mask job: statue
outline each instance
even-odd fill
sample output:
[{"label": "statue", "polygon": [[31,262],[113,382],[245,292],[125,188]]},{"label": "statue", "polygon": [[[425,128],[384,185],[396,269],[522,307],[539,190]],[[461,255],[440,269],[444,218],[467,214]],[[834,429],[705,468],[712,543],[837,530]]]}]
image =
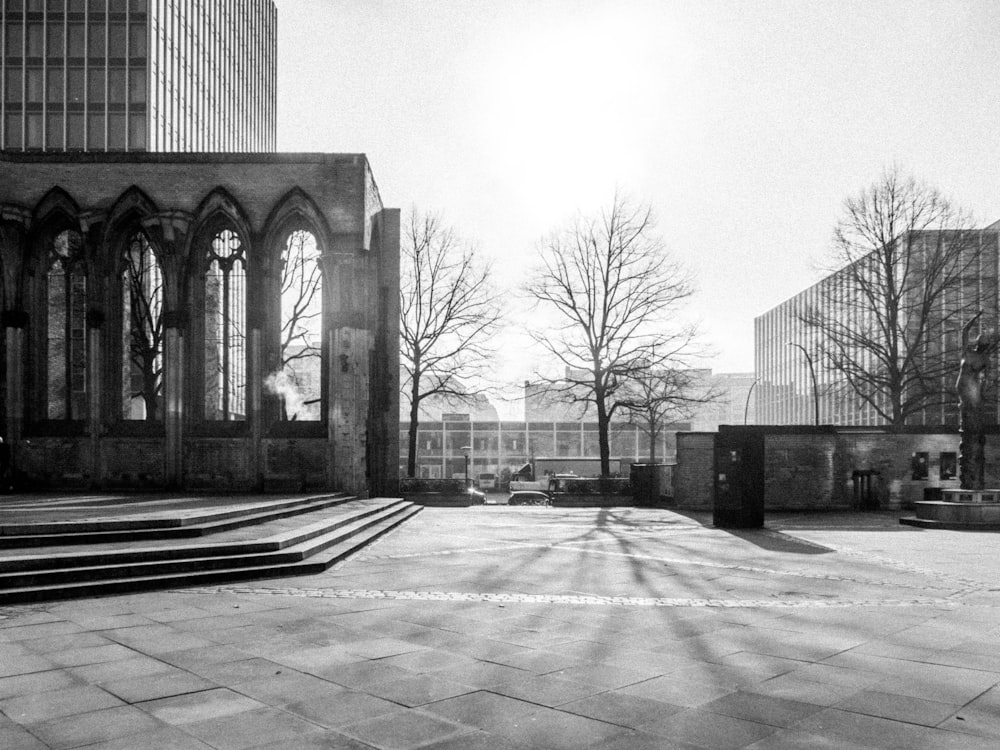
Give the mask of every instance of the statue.
[{"label": "statue", "polygon": [[980,333],[975,342],[970,342],[970,330],[983,313],[979,312],[963,329],[962,344],[962,358],[956,388],[959,398],[961,439],[959,465],[959,476],[962,489],[977,490],[984,489],[985,465],[985,417],[983,393],[990,361],[1000,339],[996,333],[986,334]]}]

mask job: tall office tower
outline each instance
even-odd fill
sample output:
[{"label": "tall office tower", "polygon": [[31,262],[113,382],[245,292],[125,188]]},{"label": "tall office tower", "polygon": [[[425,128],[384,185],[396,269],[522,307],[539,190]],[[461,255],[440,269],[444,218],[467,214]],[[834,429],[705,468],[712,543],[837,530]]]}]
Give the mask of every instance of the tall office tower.
[{"label": "tall office tower", "polygon": [[54,151],[263,152],[275,149],[276,93],[276,11],[273,0],[0,0],[0,114],[0,143],[5,150]]}]

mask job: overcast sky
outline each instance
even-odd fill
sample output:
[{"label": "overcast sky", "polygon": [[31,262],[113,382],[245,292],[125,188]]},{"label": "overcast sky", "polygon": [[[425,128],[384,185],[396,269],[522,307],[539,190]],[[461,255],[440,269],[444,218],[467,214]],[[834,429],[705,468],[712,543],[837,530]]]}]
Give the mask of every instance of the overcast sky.
[{"label": "overcast sky", "polygon": [[460,0],[279,0],[278,146],[280,150],[367,153],[386,206],[441,211],[449,224],[497,261],[503,283],[516,283],[543,236],[575,214],[608,205],[616,186],[654,207],[666,245],[695,273],[700,291],[690,308],[717,354],[708,364],[719,372],[753,371],[753,318],[817,281],[843,200],[874,180],[891,162],[946,191],[985,224],[1000,220],[1000,4],[994,0],[808,1]]}]

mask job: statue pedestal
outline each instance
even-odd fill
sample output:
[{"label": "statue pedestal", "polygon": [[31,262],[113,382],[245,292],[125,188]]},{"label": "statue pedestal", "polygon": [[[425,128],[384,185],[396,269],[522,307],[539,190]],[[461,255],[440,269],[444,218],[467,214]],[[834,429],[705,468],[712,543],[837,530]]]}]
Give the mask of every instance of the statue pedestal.
[{"label": "statue pedestal", "polygon": [[899,519],[903,524],[925,528],[937,528],[959,530],[1000,531],[1000,489],[967,490],[950,488],[941,490],[942,501],[919,501],[915,503],[916,517]]},{"label": "statue pedestal", "polygon": [[1000,489],[984,489],[978,490],[956,489],[950,488],[941,490],[942,501],[954,503],[996,503],[1000,502]]}]

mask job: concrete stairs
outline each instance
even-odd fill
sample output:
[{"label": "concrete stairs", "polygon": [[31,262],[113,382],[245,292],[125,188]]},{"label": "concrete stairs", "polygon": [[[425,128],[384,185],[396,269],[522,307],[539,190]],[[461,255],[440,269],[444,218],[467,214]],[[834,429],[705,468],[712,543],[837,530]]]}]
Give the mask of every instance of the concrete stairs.
[{"label": "concrete stairs", "polygon": [[182,587],[319,573],[378,538],[420,511],[421,507],[400,499],[361,500],[341,495],[224,502],[215,497],[212,508],[199,507],[188,498],[121,505],[74,505],[44,504],[0,509],[0,605],[174,587]]}]

